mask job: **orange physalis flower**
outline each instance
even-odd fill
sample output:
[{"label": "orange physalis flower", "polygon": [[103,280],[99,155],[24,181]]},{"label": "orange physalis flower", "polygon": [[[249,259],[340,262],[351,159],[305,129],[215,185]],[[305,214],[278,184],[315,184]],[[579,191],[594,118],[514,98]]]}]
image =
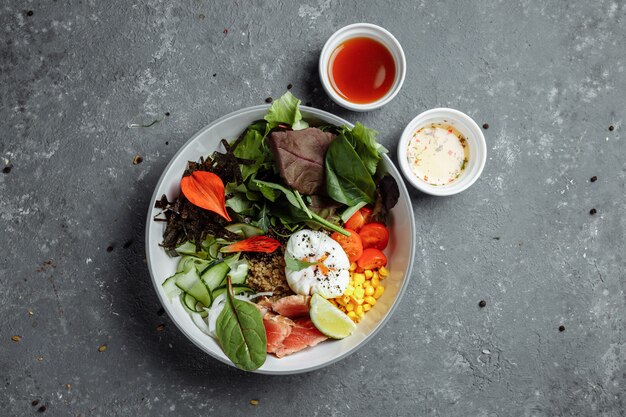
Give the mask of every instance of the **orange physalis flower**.
[{"label": "orange physalis flower", "polygon": [[265,236],[254,236],[244,240],[231,244],[222,248],[221,252],[227,253],[234,252],[259,252],[272,253],[282,245],[275,239]]},{"label": "orange physalis flower", "polygon": [[227,212],[225,205],[225,197],[224,184],[220,177],[212,173],[204,171],[194,171],[191,175],[183,177],[180,184],[183,195],[194,205],[213,212],[221,216],[230,222],[231,220]]}]

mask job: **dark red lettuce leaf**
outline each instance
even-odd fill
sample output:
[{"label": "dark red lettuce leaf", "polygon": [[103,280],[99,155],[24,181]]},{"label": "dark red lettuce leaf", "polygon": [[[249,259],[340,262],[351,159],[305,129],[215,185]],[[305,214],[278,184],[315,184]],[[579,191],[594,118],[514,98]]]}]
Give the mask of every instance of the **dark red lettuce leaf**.
[{"label": "dark red lettuce leaf", "polygon": [[272,132],[267,139],[276,161],[281,177],[290,187],[305,195],[326,194],[324,161],[327,150],[335,135],[329,132],[324,132],[317,128],[307,128],[302,130],[292,131],[280,131]]}]

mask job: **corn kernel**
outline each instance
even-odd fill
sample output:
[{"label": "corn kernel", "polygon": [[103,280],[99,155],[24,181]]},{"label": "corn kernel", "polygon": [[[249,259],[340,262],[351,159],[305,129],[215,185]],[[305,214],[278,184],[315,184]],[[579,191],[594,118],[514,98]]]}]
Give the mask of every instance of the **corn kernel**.
[{"label": "corn kernel", "polygon": [[348,285],[344,293],[344,295],[345,295],[349,296],[353,294],[355,289],[352,285]]},{"label": "corn kernel", "polygon": [[382,296],[384,292],[384,287],[382,286],[378,286],[380,287],[377,287],[373,296],[377,299],[381,297]]},{"label": "corn kernel", "polygon": [[354,311],[355,307],[354,309],[354,304],[350,303],[348,303],[345,307],[348,312]]},{"label": "corn kernel", "polygon": [[380,284],[380,282],[377,276],[376,276],[372,278],[370,282],[372,287],[377,288]]},{"label": "corn kernel", "polygon": [[362,285],[365,281],[365,275],[360,273],[355,273],[354,275],[354,279],[355,285]]},{"label": "corn kernel", "polygon": [[377,302],[375,298],[371,296],[367,296],[364,301],[372,306],[376,304],[376,302]]},{"label": "corn kernel", "polygon": [[388,270],[383,266],[384,267],[380,267],[378,272],[381,277],[387,277],[389,274]]},{"label": "corn kernel", "polygon": [[364,299],[362,298],[355,298],[353,295],[351,298],[351,303],[353,303],[355,305],[359,305],[363,303],[364,301]]},{"label": "corn kernel", "polygon": [[349,270],[351,272],[355,271],[357,267],[357,264],[354,262],[353,261],[350,265]]},{"label": "corn kernel", "polygon": [[345,305],[349,303],[350,301],[350,296],[343,296],[341,299],[343,305]]},{"label": "corn kernel", "polygon": [[360,305],[356,307],[355,311],[358,316],[362,317],[364,314],[364,310],[362,305]]},{"label": "corn kernel", "polygon": [[364,297],[365,291],[362,287],[356,287],[353,294],[354,298],[358,299],[362,299]]},{"label": "corn kernel", "polygon": [[373,275],[373,271],[371,270],[365,270],[364,274],[366,278],[367,279],[371,279]]},{"label": "corn kernel", "polygon": [[370,280],[366,280],[363,284],[363,288],[365,289],[369,287],[371,287],[371,282]]},{"label": "corn kernel", "polygon": [[365,289],[365,294],[366,296],[370,296],[374,295],[375,291],[375,288],[371,286],[370,286],[366,288]]},{"label": "corn kernel", "polygon": [[362,306],[364,312],[365,312],[369,311],[372,307],[370,304],[366,303],[365,302]]},{"label": "corn kernel", "polygon": [[355,312],[351,311],[350,310],[347,314],[349,318],[351,318],[354,322],[358,321],[358,317]]}]

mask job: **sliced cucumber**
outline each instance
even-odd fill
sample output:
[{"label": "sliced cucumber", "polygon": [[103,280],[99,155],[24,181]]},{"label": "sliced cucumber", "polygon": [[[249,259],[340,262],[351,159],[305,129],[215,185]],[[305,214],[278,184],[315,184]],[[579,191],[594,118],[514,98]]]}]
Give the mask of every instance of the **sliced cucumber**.
[{"label": "sliced cucumber", "polygon": [[194,298],[194,297],[189,294],[183,292],[181,295],[181,303],[183,306],[189,313],[198,314],[203,318],[207,317],[208,313],[203,307],[205,306]]},{"label": "sliced cucumber", "polygon": [[207,317],[208,316],[208,312],[209,311],[205,310],[205,306],[202,303],[198,302],[195,307],[196,312],[203,318]]},{"label": "sliced cucumber", "polygon": [[206,306],[210,306],[212,302],[212,299],[210,291],[201,279],[196,269],[192,267],[188,272],[177,274],[179,276],[176,280],[176,286]]},{"label": "sliced cucumber", "polygon": [[233,268],[232,268],[228,274],[231,278],[232,284],[245,284],[249,268],[249,264],[246,260],[242,260]]},{"label": "sliced cucumber", "polygon": [[196,247],[194,243],[189,240],[176,248],[176,252],[180,255],[189,255],[197,257],[197,258],[206,259],[208,258],[208,251],[203,248],[203,250],[199,252],[196,252]]},{"label": "sliced cucumber", "polygon": [[176,286],[176,281],[179,274],[175,274],[164,281],[162,285],[164,291],[166,295],[170,301],[171,302],[173,298],[181,293],[180,287]]},{"label": "sliced cucumber", "polygon": [[185,293],[181,298],[184,307],[186,307],[189,311],[196,312],[196,307],[195,307],[198,302],[194,297],[189,294]]},{"label": "sliced cucumber", "polygon": [[[234,295],[238,295],[246,293],[254,293],[254,290],[253,290],[249,287],[245,285],[237,284],[233,284],[233,291]],[[226,292],[228,287],[226,286],[228,285],[221,285],[211,292],[215,300],[219,295],[220,295]]]},{"label": "sliced cucumber", "polygon": [[179,262],[177,269],[177,272],[187,272],[191,268],[195,267],[200,274],[209,267],[212,263],[212,261],[198,258],[194,256],[184,255]]},{"label": "sliced cucumber", "polygon": [[180,302],[188,313],[199,314],[203,318],[209,315],[209,312],[204,309],[204,304],[198,301],[190,295],[186,293],[181,293],[180,298]]},{"label": "sliced cucumber", "polygon": [[[224,259],[224,261],[230,268],[228,275],[231,276],[232,282],[234,284],[245,284],[249,267],[248,261],[245,259],[240,259],[240,253],[237,253]],[[222,285],[226,284],[226,279],[220,284]]]},{"label": "sliced cucumber", "polygon": [[220,245],[213,236],[210,236],[202,242],[202,247],[204,252],[206,252],[209,259],[217,260],[219,252]]},{"label": "sliced cucumber", "polygon": [[209,257],[215,260],[218,259],[220,246],[221,246],[219,243],[215,241],[208,247],[208,251]]},{"label": "sliced cucumber", "polygon": [[254,236],[259,236],[264,234],[263,230],[257,227],[253,226],[249,224],[241,223],[234,223],[224,227],[229,231],[238,235],[242,238],[248,238]]},{"label": "sliced cucumber", "polygon": [[230,268],[226,262],[222,262],[212,266],[202,274],[201,278],[204,283],[211,291],[221,285],[222,285],[230,269]]},{"label": "sliced cucumber", "polygon": [[224,258],[224,262],[232,269],[236,266],[239,261],[239,260],[241,253],[239,252],[236,253],[230,256]]}]

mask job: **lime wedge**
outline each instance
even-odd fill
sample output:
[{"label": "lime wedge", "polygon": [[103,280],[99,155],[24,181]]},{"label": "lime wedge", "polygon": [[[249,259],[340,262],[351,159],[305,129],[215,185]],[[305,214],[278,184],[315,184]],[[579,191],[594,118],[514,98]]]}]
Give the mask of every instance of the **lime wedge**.
[{"label": "lime wedge", "polygon": [[338,339],[342,339],[352,334],[356,328],[356,324],[345,314],[330,302],[315,292],[312,297],[310,304],[310,317],[313,323],[318,330],[325,335],[331,338]]}]

